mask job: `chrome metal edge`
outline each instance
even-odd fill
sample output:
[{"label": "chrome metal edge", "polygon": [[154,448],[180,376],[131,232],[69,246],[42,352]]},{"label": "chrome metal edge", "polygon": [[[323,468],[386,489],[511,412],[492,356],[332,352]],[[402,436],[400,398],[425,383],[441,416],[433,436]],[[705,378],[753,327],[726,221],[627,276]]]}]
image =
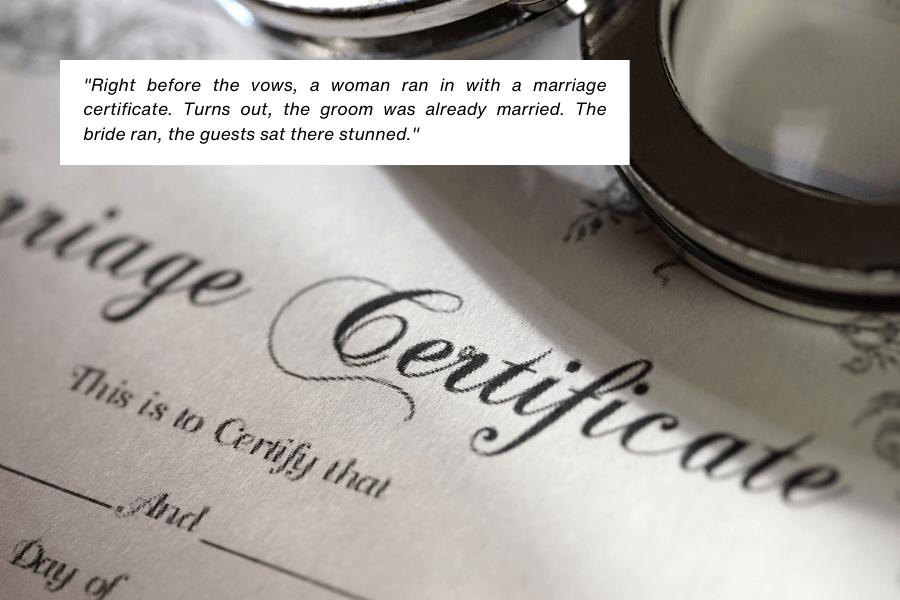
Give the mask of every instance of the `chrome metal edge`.
[{"label": "chrome metal edge", "polygon": [[364,37],[355,37],[351,35],[325,36],[301,34],[260,22],[259,29],[269,37],[274,51],[287,58],[302,59],[476,59],[495,55],[508,51],[533,39],[544,32],[561,27],[580,17],[587,9],[589,0],[541,0],[535,3],[521,4],[517,2],[508,2],[459,20],[427,29],[395,35]]}]

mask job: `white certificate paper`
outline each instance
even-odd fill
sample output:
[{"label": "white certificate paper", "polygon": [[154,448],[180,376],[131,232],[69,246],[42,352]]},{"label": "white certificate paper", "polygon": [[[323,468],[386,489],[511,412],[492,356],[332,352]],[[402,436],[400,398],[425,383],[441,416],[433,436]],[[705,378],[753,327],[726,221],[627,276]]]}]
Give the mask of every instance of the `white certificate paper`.
[{"label": "white certificate paper", "polygon": [[751,305],[690,270],[650,231],[609,169],[477,168],[59,167],[58,81],[21,66],[6,66],[0,85],[0,598],[254,598],[367,599],[895,598],[900,590],[900,450],[900,324],[862,314],[840,328],[812,324]]}]

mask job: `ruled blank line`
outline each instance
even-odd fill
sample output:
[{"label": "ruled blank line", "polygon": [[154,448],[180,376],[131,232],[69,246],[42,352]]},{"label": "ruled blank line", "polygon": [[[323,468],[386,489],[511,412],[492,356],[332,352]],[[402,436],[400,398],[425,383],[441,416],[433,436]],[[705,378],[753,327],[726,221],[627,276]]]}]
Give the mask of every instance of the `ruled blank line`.
[{"label": "ruled blank line", "polygon": [[112,509],[111,505],[74,491],[57,485],[47,481],[27,474],[4,465],[0,464],[0,468],[6,471],[19,476],[67,494],[103,507],[107,509]]},{"label": "ruled blank line", "polygon": [[[356,594],[283,567],[223,546],[205,539],[198,540],[206,545],[256,564],[260,565],[315,586],[350,600],[370,600],[370,599]],[[4,465],[0,463],[0,469],[42,485],[108,509],[112,509],[111,505],[96,499]]]},{"label": "ruled blank line", "polygon": [[320,581],[310,577],[285,568],[228,548],[204,539],[199,539],[201,543],[241,558],[256,564],[270,568],[283,574],[303,581],[349,599],[352,600],[369,600],[369,599]]}]

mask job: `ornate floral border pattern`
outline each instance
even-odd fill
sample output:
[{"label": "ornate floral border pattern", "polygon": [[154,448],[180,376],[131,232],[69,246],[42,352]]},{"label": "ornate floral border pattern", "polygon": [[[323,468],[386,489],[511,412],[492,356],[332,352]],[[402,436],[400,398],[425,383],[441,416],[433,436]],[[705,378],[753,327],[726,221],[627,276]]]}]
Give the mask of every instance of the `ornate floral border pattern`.
[{"label": "ornate floral border pattern", "polygon": [[846,323],[835,327],[838,333],[858,354],[840,366],[854,374],[864,374],[876,367],[881,370],[896,369],[900,372],[900,320],[877,314],[863,314]]},{"label": "ornate floral border pattern", "polygon": [[586,237],[596,235],[607,221],[614,225],[620,225],[627,221],[635,222],[640,226],[634,233],[642,233],[649,230],[646,218],[619,178],[615,177],[603,188],[594,193],[594,197],[581,199],[581,203],[586,209],[571,222],[563,239],[564,242],[577,241],[583,241]]}]

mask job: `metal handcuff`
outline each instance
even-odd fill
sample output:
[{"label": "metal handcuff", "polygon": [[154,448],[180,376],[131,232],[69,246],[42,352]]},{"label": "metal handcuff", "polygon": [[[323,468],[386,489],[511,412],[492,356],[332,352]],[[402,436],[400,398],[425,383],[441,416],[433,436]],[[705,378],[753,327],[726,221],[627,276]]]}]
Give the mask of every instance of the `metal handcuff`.
[{"label": "metal handcuff", "polygon": [[[480,58],[504,51],[580,17],[584,59],[627,59],[631,65],[631,163],[617,169],[650,219],[686,261],[714,280],[745,297],[776,310],[822,322],[841,323],[862,312],[900,318],[900,78],[890,75],[900,69],[900,0],[447,0],[226,0],[240,3],[286,56],[301,58]],[[857,37],[870,46],[865,61],[854,44]]]}]

